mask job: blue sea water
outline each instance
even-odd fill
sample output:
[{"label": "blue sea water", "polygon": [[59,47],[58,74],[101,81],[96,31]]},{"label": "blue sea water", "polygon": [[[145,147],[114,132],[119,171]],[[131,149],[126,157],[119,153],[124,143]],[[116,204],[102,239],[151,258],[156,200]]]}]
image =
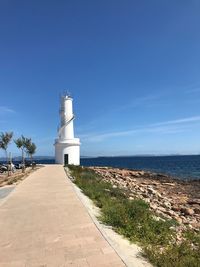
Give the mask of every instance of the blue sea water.
[{"label": "blue sea water", "polygon": [[[126,168],[140,170],[144,170],[167,174],[172,176],[176,178],[185,179],[200,179],[200,155],[193,155],[191,156],[148,156],[114,157],[108,157],[86,158],[81,158],[81,165],[86,166],[108,166],[113,167]],[[38,163],[45,164],[53,164],[55,159],[43,159],[41,160],[34,160]]]},{"label": "blue sea water", "polygon": [[[146,156],[116,157],[108,157],[86,158],[81,158],[81,165],[86,166],[106,166],[132,169],[152,171],[154,172],[168,174],[174,177],[182,179],[200,179],[200,155],[193,155],[191,156]],[[54,163],[54,160],[40,160],[39,163],[47,164],[50,163]]]},{"label": "blue sea water", "polygon": [[196,179],[200,179],[200,155],[195,156],[152,156],[138,157],[134,156],[130,157],[107,157],[89,158],[85,158],[81,159],[81,165],[86,166],[107,166],[125,168],[141,170],[153,171],[154,172],[167,174],[172,176],[176,178],[191,180]]}]

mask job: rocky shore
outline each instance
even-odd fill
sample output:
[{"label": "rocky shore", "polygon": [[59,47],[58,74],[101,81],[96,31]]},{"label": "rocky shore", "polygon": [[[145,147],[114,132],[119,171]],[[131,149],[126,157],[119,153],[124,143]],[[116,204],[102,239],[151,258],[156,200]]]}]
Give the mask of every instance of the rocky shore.
[{"label": "rocky shore", "polygon": [[104,181],[110,182],[113,186],[127,189],[128,195],[130,199],[138,197],[149,203],[151,209],[161,218],[175,219],[179,224],[179,232],[186,229],[188,227],[196,231],[200,231],[200,181],[184,181],[172,178],[166,175],[153,173],[152,172],[123,169],[104,167],[89,167],[101,176]]}]

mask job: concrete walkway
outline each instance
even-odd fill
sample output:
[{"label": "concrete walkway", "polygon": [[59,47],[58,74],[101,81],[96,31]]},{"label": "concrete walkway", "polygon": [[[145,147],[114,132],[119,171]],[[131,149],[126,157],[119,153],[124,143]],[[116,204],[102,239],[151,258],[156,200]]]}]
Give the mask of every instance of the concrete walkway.
[{"label": "concrete walkway", "polygon": [[12,185],[8,185],[10,186],[5,186],[0,188],[0,200],[4,198],[12,192],[12,190],[16,187]]},{"label": "concrete walkway", "polygon": [[89,267],[120,267],[125,266],[120,259],[101,234],[96,227],[82,204],[76,194],[70,182],[67,178],[62,166],[56,165],[48,165],[33,173],[20,184],[15,189],[0,205],[0,267],[62,267],[72,266]]}]

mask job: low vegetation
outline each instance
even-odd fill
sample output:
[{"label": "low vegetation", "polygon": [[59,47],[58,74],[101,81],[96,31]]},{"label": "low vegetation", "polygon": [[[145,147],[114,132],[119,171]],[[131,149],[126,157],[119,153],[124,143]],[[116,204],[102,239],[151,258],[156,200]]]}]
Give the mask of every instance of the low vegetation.
[{"label": "low vegetation", "polygon": [[113,227],[113,229],[127,238],[132,242],[135,242],[142,246],[144,253],[155,266],[162,267],[196,267],[200,266],[200,234],[190,231],[185,232],[183,241],[178,243],[176,239],[176,221],[159,218],[149,209],[149,205],[144,201],[140,199],[129,199],[127,190],[125,190],[114,187],[109,183],[102,181],[102,178],[91,169],[74,166],[69,166],[75,184],[81,188],[85,195],[92,199],[97,206],[101,209],[101,213],[100,220],[104,223]]}]

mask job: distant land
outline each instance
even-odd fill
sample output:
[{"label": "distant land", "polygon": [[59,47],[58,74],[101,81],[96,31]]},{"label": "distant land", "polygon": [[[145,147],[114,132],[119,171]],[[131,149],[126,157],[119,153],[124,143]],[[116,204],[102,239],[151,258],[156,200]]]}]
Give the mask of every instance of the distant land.
[{"label": "distant land", "polygon": [[[44,160],[49,159],[50,160],[56,158],[53,156],[34,156],[33,159],[36,160]],[[15,161],[20,161],[21,160],[21,156],[15,156],[17,157],[13,157],[12,160]],[[7,159],[4,157],[0,157],[0,161],[4,161]],[[26,158],[30,159],[27,157],[26,157]]]},{"label": "distant land", "polygon": [[[119,158],[124,157],[122,158],[135,157],[166,157],[173,156],[171,157],[178,156],[200,156],[200,153],[196,154],[182,154],[176,153],[178,154],[147,154],[125,155],[121,155],[113,156],[115,155],[103,156],[81,156],[82,159],[87,158]],[[34,156],[33,159],[36,160],[51,160],[55,159],[55,156]],[[17,156],[12,158],[13,161],[19,161],[21,160],[21,156]],[[0,157],[0,161],[4,161],[7,159],[4,157]],[[26,158],[28,158],[27,156]]]},{"label": "distant land", "polygon": [[139,157],[168,157],[173,156],[171,157],[178,156],[176,157],[181,156],[200,156],[200,153],[194,154],[181,154],[178,153],[174,154],[143,154],[127,155],[114,155],[102,156],[104,155],[100,156],[81,156],[82,160],[84,158],[122,158]]}]

